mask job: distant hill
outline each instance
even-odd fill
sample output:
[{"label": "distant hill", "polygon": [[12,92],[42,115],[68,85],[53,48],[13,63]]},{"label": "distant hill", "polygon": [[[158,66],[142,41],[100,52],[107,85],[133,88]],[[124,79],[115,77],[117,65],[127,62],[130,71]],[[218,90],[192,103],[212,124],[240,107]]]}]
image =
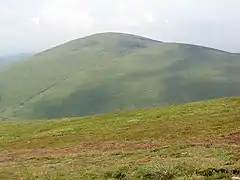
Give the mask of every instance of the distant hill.
[{"label": "distant hill", "polygon": [[240,55],[233,54],[199,46],[185,44],[169,43],[165,43],[133,35],[117,33],[101,33],[78,39],[48,50],[32,57],[14,64],[11,68],[0,73],[0,106],[1,110],[0,114],[2,119],[9,118],[27,118],[31,119],[42,118],[52,118],[82,116],[114,111],[181,103],[230,96],[240,95]]},{"label": "distant hill", "polygon": [[15,54],[0,56],[0,69],[2,69],[7,66],[19,60],[20,60],[24,59],[33,55],[33,53],[21,53],[19,54]]}]

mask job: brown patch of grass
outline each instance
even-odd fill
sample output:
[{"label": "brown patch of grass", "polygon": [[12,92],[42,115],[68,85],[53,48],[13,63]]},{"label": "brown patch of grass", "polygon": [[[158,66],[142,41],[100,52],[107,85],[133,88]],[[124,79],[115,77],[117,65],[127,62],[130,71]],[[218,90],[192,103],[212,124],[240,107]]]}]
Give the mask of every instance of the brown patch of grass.
[{"label": "brown patch of grass", "polygon": [[231,133],[226,136],[223,136],[222,139],[226,141],[224,142],[231,143],[240,144],[240,130],[239,132]]}]

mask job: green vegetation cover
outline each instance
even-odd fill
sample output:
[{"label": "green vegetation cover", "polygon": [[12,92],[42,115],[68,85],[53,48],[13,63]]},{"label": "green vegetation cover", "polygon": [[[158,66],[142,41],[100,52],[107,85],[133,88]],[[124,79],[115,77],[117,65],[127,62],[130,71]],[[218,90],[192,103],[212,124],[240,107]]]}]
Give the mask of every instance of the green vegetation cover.
[{"label": "green vegetation cover", "polygon": [[185,44],[169,43],[165,43],[133,35],[116,33],[102,33],[75,40],[38,54],[28,59],[16,63],[0,73],[0,118],[3,119],[43,119],[82,116],[102,113],[173,104],[239,95],[240,91],[240,55],[225,52],[204,47]]},{"label": "green vegetation cover", "polygon": [[75,179],[88,180],[92,179],[101,180],[174,180],[212,180],[216,179],[229,180],[234,176],[240,176],[240,133],[239,129],[240,119],[240,98],[225,98],[212,101],[200,102],[168,107],[137,110],[123,113],[115,113],[97,116],[58,120],[26,121],[4,121],[0,122],[0,179],[9,180],[15,179],[34,180],[71,180]]}]

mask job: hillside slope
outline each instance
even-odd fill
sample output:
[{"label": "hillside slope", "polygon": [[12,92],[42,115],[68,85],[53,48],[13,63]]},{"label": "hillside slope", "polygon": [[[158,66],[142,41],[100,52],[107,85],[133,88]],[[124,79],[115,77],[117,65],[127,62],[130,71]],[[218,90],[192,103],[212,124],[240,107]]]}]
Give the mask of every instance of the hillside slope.
[{"label": "hillside slope", "polygon": [[65,44],[39,54],[28,60],[16,64],[9,69],[0,74],[0,92],[1,98],[0,105],[2,118],[16,117],[19,118],[53,118],[79,116],[144,107],[151,107],[155,105],[162,105],[180,103],[214,98],[239,95],[240,93],[240,81],[238,77],[240,74],[240,56],[216,50],[193,45],[170,43],[163,43],[137,36],[124,34],[112,33],[104,33],[90,36],[69,42]]},{"label": "hillside slope", "polygon": [[155,179],[163,179],[166,175],[168,180],[175,179],[231,179],[230,176],[236,176],[240,174],[240,132],[239,128],[240,118],[240,98],[227,98],[210,101],[193,103],[169,107],[137,110],[124,113],[107,114],[99,116],[86,117],[51,121],[18,121],[0,122],[0,179],[95,179],[129,179],[142,179],[146,180]]}]

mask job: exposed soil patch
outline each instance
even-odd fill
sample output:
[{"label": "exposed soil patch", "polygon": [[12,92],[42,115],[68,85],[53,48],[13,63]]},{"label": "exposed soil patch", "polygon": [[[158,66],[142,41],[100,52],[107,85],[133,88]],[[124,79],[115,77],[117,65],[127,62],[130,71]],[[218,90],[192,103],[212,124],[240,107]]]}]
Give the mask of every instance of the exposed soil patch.
[{"label": "exposed soil patch", "polygon": [[8,164],[8,163],[13,161],[14,159],[15,158],[7,157],[4,157],[0,158],[0,164],[4,164],[2,165],[7,164]]},{"label": "exposed soil patch", "polygon": [[[28,157],[33,158],[41,158],[48,157],[65,156],[73,154],[84,153],[95,154],[107,152],[108,153],[117,153],[123,151],[129,151],[127,152],[142,150],[153,150],[165,148],[171,147],[171,145],[166,145],[159,141],[127,141],[123,142],[94,142],[84,143],[80,145],[72,147],[62,148],[55,148],[33,149],[26,149],[11,151],[4,153],[4,157],[0,158],[0,166],[7,163],[12,162],[19,158],[24,158]],[[231,146],[238,148],[240,147],[236,142],[240,143],[240,132],[236,133],[232,133],[226,136],[221,137],[221,141],[223,140],[228,143],[235,143]],[[216,140],[209,141],[211,140],[205,140],[197,142],[190,142],[186,144],[196,146],[201,146],[205,148],[210,148]]]},{"label": "exposed soil patch", "polygon": [[230,134],[226,136],[222,136],[222,138],[225,142],[229,143],[233,143],[240,144],[240,132],[235,132],[237,133],[230,133]]},{"label": "exposed soil patch", "polygon": [[197,172],[197,174],[205,176],[212,176],[217,173],[220,174],[224,174],[222,173],[227,174],[233,174],[238,175],[240,174],[240,170],[238,169],[226,169],[222,168],[220,169],[212,168],[208,168],[208,169],[201,171]]},{"label": "exposed soil patch", "polygon": [[40,149],[31,149],[19,150],[11,152],[6,153],[5,156],[4,160],[0,159],[0,163],[7,160],[11,161],[14,159],[21,157],[34,157],[55,156],[60,156],[73,154],[80,153],[98,153],[124,151],[129,151],[144,150],[153,149],[158,147],[162,147],[156,142],[146,141],[129,141],[125,142],[118,143],[114,142],[94,143],[85,143],[81,145],[74,147],[64,148],[60,148]]}]

